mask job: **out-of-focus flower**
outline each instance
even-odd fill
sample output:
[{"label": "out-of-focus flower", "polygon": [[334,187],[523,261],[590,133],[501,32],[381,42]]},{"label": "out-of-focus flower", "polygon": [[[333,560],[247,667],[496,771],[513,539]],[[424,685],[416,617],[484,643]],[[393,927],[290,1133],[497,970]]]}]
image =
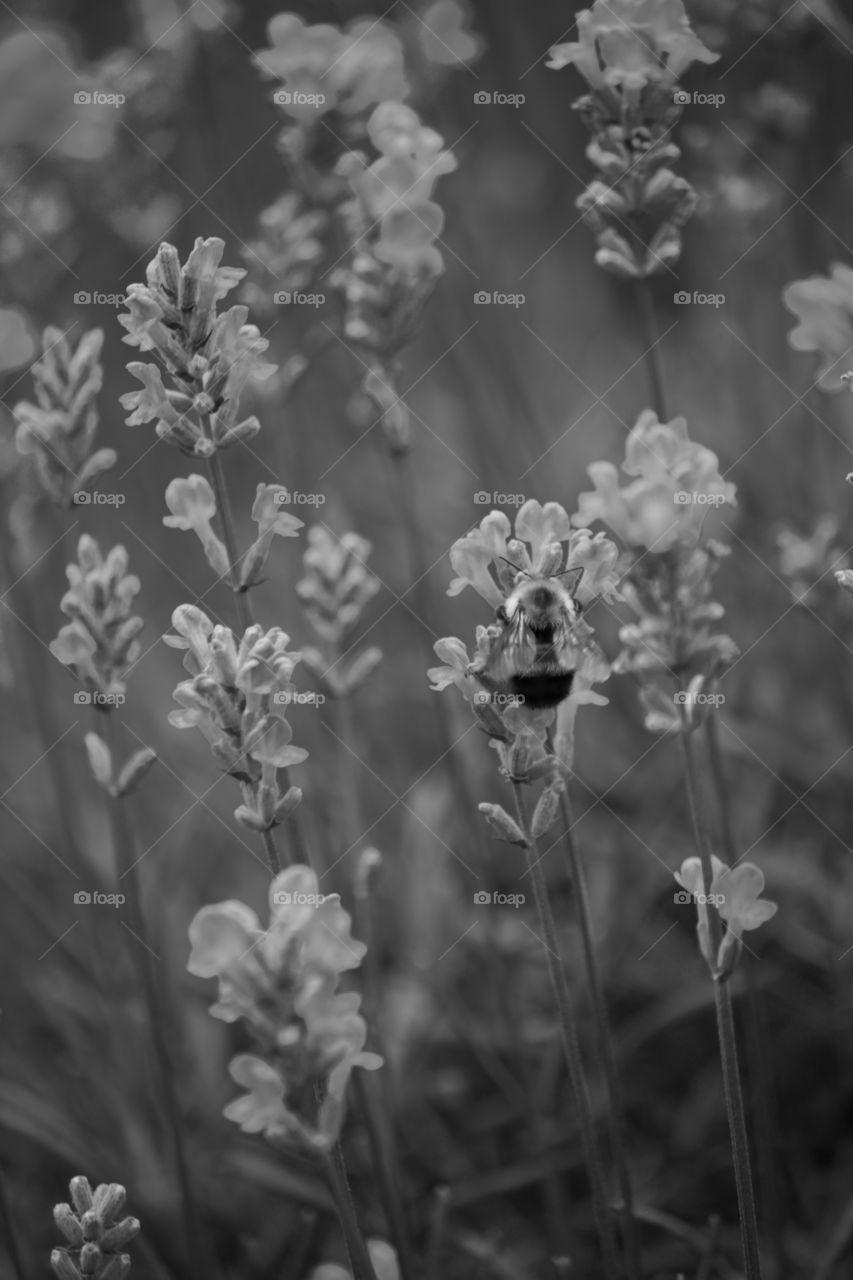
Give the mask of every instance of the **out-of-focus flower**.
[{"label": "out-of-focus flower", "polygon": [[363,682],[381,659],[381,650],[373,646],[354,651],[348,642],[366,606],[379,590],[379,582],[366,566],[371,547],[368,541],[351,532],[338,537],[325,526],[316,524],[308,532],[308,546],[303,556],[304,575],[296,586],[306,617],[319,639],[320,647],[303,649],[303,661],[326,690],[334,697],[348,696]]},{"label": "out-of-focus flower", "polygon": [[255,913],[242,902],[230,901],[201,908],[190,925],[191,953],[187,968],[201,978],[217,977],[220,991],[210,1013],[230,1023],[242,1018],[249,1025],[256,1052],[238,1055],[231,1063],[231,1076],[247,1091],[226,1107],[225,1115],[250,1133],[263,1133],[271,1139],[296,1144],[310,1153],[329,1149],[339,1135],[347,1087],[353,1068],[377,1069],[383,1060],[364,1050],[367,1033],[358,993],[337,991],[340,974],[359,967],[367,948],[351,937],[351,922],[337,895],[321,895],[315,873],[301,864],[283,871],[273,880],[269,893],[270,924],[264,931]]},{"label": "out-of-focus flower", "polygon": [[692,30],[682,0],[596,0],[592,8],[577,13],[578,41],[557,45],[551,51],[550,67],[558,69],[574,64],[593,90],[608,89],[638,94],[649,83],[671,89],[694,62],[713,63],[720,57],[708,49]]},{"label": "out-of-focus flower", "polygon": [[597,240],[596,262],[604,269],[623,277],[642,278],[673,267],[681,253],[681,229],[696,208],[697,198],[692,186],[671,169],[681,154],[669,137],[683,110],[686,95],[675,91],[679,76],[695,61],[712,62],[719,56],[710,52],[692,32],[681,0],[597,0],[592,9],[578,13],[578,41],[555,46],[548,66],[557,69],[574,64],[586,80],[591,92],[577,102],[593,139],[586,154],[600,174],[576,202]]},{"label": "out-of-focus flower", "polygon": [[128,556],[123,546],[115,546],[104,557],[96,541],[87,534],[79,539],[77,562],[66,566],[69,588],[61,600],[61,611],[72,620],[62,628],[49,647],[58,660],[73,670],[91,692],[109,696],[108,700],[96,699],[95,704],[99,709],[113,705],[109,699],[124,692],[127,672],[138,656],[140,648],[137,637],[144,624],[142,618],[132,614],[133,602],[140,589],[139,579],[127,572]]},{"label": "out-of-focus flower", "polygon": [[123,340],[145,352],[154,352],[169,374],[173,385],[166,389],[158,365],[130,362],[127,370],[143,384],[143,390],[124,394],[120,402],[129,413],[129,426],[155,421],[157,435],[188,453],[206,457],[235,441],[251,439],[261,427],[254,415],[238,421],[241,395],[249,381],[267,379],[276,369],[262,358],[269,345],[255,325],[247,323],[248,309],[237,305],[218,315],[218,304],[244,277],[244,270],[220,266],[225,244],[218,238],[198,239],[185,264],[181,265],[176,249],[164,242],[147,269],[147,284],[130,284],[126,298],[128,312],[118,317],[128,334]]},{"label": "out-of-focus flower", "polygon": [[853,269],[837,262],[831,268],[829,277],[817,275],[790,283],[783,292],[783,303],[799,322],[787,337],[794,350],[818,353],[821,357],[817,383],[823,391],[838,392],[844,387],[842,376],[853,364]]},{"label": "out-of-focus flower", "polygon": [[342,30],[330,24],[309,25],[295,13],[281,13],[270,19],[267,30],[270,46],[256,53],[256,64],[264,75],[279,82],[284,88],[275,93],[274,100],[288,115],[300,120],[312,120],[335,111],[349,117],[357,116],[373,104],[387,99],[402,100],[408,94],[401,43],[390,26],[380,20],[358,18]]},{"label": "out-of-focus flower", "polygon": [[828,583],[831,573],[838,579],[839,575],[848,572],[849,556],[841,547],[839,540],[839,525],[835,517],[825,516],[819,519],[810,535],[804,537],[788,527],[777,533],[777,545],[779,549],[779,571],[790,587],[792,594],[799,603],[803,603],[807,595],[822,583]]},{"label": "out-of-focus flower", "polygon": [[98,423],[97,397],[102,385],[103,373],[100,356],[103,343],[103,330],[88,330],[74,349],[59,329],[47,327],[42,338],[43,356],[32,368],[36,403],[20,400],[13,410],[17,423],[16,443],[20,452],[32,457],[41,484],[48,495],[57,503],[68,505],[96,476],[114,465],[117,456],[112,449],[91,450]]},{"label": "out-of-focus flower", "polygon": [[246,554],[241,575],[241,584],[244,588],[255,584],[258,580],[258,575],[266,563],[274,536],[289,537],[297,536],[300,529],[304,527],[303,522],[285,510],[284,505],[289,499],[288,491],[284,486],[277,484],[260,483],[257,487],[255,500],[252,509],[252,518],[258,526],[258,537]]},{"label": "out-of-focus flower", "polygon": [[532,499],[523,504],[516,516],[514,534],[509,518],[501,511],[492,511],[480,521],[479,526],[455,542],[450,551],[450,562],[457,575],[448,587],[448,595],[455,596],[469,585],[493,607],[500,605],[516,586],[519,574],[535,577],[555,577],[571,569],[584,569],[576,590],[577,601],[584,607],[600,596],[609,603],[617,598],[619,575],[617,571],[618,547],[602,533],[592,535],[588,529],[572,529],[572,522],[562,506],[554,501],[543,505]]},{"label": "out-of-focus flower", "polygon": [[54,1222],[67,1242],[65,1247],[54,1249],[51,1255],[51,1265],[57,1280],[83,1280],[86,1276],[97,1280],[124,1280],[131,1270],[131,1258],[123,1250],[140,1232],[140,1222],[134,1217],[120,1217],[126,1200],[125,1188],[118,1184],[99,1184],[93,1192],[85,1176],[72,1177],[69,1188],[72,1204],[58,1203],[54,1209]]},{"label": "out-of-focus flower", "polygon": [[292,729],[284,714],[294,692],[292,676],[300,655],[289,650],[289,637],[277,627],[265,632],[258,624],[248,628],[239,643],[229,628],[215,625],[198,606],[182,605],[171,616],[176,635],[164,636],[165,643],[185,651],[184,665],[192,677],[176,686],[174,697],[182,709],[170,712],[169,721],[177,728],[197,728],[207,740],[216,759],[241,785],[245,802],[234,812],[238,822],[255,831],[271,830],[298,804],[301,794],[296,787],[281,793],[277,771],[305,761],[308,752],[292,744]]},{"label": "out-of-focus flower", "polygon": [[[738,959],[743,933],[758,928],[776,914],[777,904],[760,897],[766,884],[764,874],[754,863],[742,862],[730,868],[712,854],[712,877],[710,886],[706,891],[701,861],[696,855],[686,859],[675,876],[677,883],[692,896],[696,904],[698,916],[697,932],[700,948],[715,978],[721,981],[730,975]],[[726,926],[716,957],[712,953],[709,924],[709,907],[715,909]]]},{"label": "out-of-focus flower", "polygon": [[735,487],[723,479],[715,453],[689,439],[684,419],[661,424],[653,412],[643,412],[628,439],[622,470],[633,480],[621,488],[618,469],[609,462],[596,462],[588,469],[596,489],[581,494],[575,522],[584,524],[602,520],[628,546],[629,558],[619,590],[637,618],[620,630],[622,649],[613,670],[633,673],[640,681],[647,728],[657,732],[693,729],[722,700],[716,692],[715,682],[739,652],[730,637],[716,629],[725,611],[711,596],[712,578],[727,549],[712,540],[702,541],[707,511],[735,501]]},{"label": "out-of-focus flower", "polygon": [[[377,1280],[400,1280],[400,1272],[395,1251],[387,1242],[375,1239],[367,1239],[367,1249]],[[351,1271],[335,1263],[324,1263],[311,1271],[308,1280],[352,1280]]]},{"label": "out-of-focus flower", "polygon": [[696,541],[710,509],[735,502],[735,485],[722,479],[716,454],[688,438],[686,419],[677,418],[661,424],[652,410],[643,412],[628,437],[622,471],[636,479],[620,489],[618,468],[607,462],[596,462],[588,468],[595,490],[579,494],[577,515],[572,520],[583,526],[601,519],[627,546],[659,552]]},{"label": "out-of-focus flower", "polygon": [[207,560],[220,579],[228,576],[230,569],[226,548],[214,531],[211,523],[216,514],[216,503],[213,491],[207,480],[200,475],[194,474],[186,478],[174,478],[166,488],[165,499],[171,515],[163,518],[164,525],[185,531],[193,531],[202,543]]},{"label": "out-of-focus flower", "polygon": [[452,68],[469,64],[477,58],[482,50],[483,42],[469,27],[467,9],[457,0],[432,0],[419,16],[417,33],[420,46],[425,57],[430,61],[444,67]]}]

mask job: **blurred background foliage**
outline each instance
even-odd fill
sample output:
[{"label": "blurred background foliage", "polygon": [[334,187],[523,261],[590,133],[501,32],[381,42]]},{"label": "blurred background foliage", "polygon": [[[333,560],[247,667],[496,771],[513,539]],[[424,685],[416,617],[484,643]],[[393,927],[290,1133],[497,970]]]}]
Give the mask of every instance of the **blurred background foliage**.
[{"label": "blurred background foliage", "polygon": [[[15,584],[2,598],[3,925],[0,963],[0,1124],[3,1160],[32,1275],[43,1274],[53,1237],[50,1210],[73,1172],[125,1183],[144,1228],[136,1263],[141,1276],[177,1276],[174,1188],[150,1076],[120,913],[74,907],[73,890],[109,881],[105,832],[80,745],[85,728],[70,680],[41,647],[58,629],[64,564],[79,531],[125,544],[141,581],[147,655],[134,674],[122,720],[163,762],[133,804],[149,915],[165,970],[193,1160],[223,1276],[289,1278],[336,1247],[313,1171],[245,1137],[221,1118],[233,1035],[207,1017],[208,993],[186,975],[186,924],[200,904],[232,895],[260,903],[267,878],[252,841],[233,822],[232,784],[218,785],[204,744],[168,728],[176,656],[158,642],[176,605],[207,590],[209,578],[194,541],[163,528],[163,490],[184,459],[125,425],[116,399],[130,387],[115,306],[75,303],[75,294],[122,294],[166,237],[185,255],[196,234],[224,237],[227,263],[243,264],[263,210],[285,189],[270,93],[250,63],[276,6],[263,0],[32,0],[21,13],[0,12],[0,301],[6,590],[26,571],[29,607]],[[404,365],[414,419],[413,515],[428,541],[430,572],[415,593],[382,436],[352,421],[360,368],[334,340],[286,401],[279,381],[257,397],[263,434],[228,460],[244,542],[254,486],[262,479],[325,495],[321,520],[369,538],[380,587],[364,623],[385,661],[358,695],[351,734],[364,834],[345,830],[345,758],[329,708],[295,708],[296,740],[312,753],[300,772],[310,826],[327,862],[370,842],[384,854],[372,915],[407,1192],[423,1250],[443,1185],[451,1188],[441,1277],[548,1277],[548,1256],[577,1250],[585,1193],[539,945],[520,912],[476,912],[475,889],[518,889],[518,859],[455,807],[425,674],[433,640],[489,620],[479,599],[446,600],[448,546],[482,515],[474,494],[491,490],[575,505],[589,461],[621,458],[624,435],[650,399],[639,310],[631,286],[599,272],[573,204],[589,177],[575,73],[545,70],[546,50],[573,28],[574,7],[558,1],[473,0],[466,12],[479,54],[466,65],[435,61],[416,3],[397,2],[385,15],[407,42],[418,110],[454,150],[460,168],[442,182],[446,271]],[[850,1211],[853,1180],[851,759],[853,618],[816,570],[799,606],[780,570],[777,537],[786,526],[808,536],[821,516],[837,521],[836,547],[848,546],[851,402],[812,390],[816,369],[788,347],[780,291],[789,281],[853,259],[849,238],[853,156],[849,109],[853,4],[693,0],[690,20],[722,61],[690,73],[687,88],[726,95],[722,107],[689,106],[678,133],[683,169],[701,195],[678,274],[655,282],[669,413],[686,415],[692,437],[716,449],[740,496],[718,589],[744,656],[726,680],[721,730],[737,847],[761,864],[780,910],[749,967],[751,993],[740,1000],[766,1238],[783,1238],[786,1260],[774,1274],[813,1275],[816,1253]],[[673,903],[672,869],[692,850],[673,743],[646,735],[631,682],[611,680],[608,707],[581,716],[575,801],[628,1105],[629,1140],[652,1275],[696,1274],[714,1213],[722,1217],[722,1256],[736,1256],[736,1216],[708,987],[688,914]],[[43,325],[106,329],[100,441],[120,454],[110,487],[127,496],[121,508],[79,508],[64,535],[14,453],[11,406],[30,391],[27,371]],[[32,680],[48,683],[76,802],[69,827],[54,810],[33,713]],[[257,601],[261,619],[305,639],[296,594],[300,546],[279,547]],[[459,709],[456,760],[474,799],[497,798],[494,761]],[[348,1134],[356,1187],[371,1232],[382,1233],[360,1129]],[[299,323],[272,310],[259,322],[280,365],[300,346]],[[318,2],[293,6],[312,22],[382,14],[386,7]],[[122,110],[79,108],[73,94],[88,87],[127,95]],[[570,918],[559,846],[546,859],[563,918]],[[676,289],[725,294],[722,307],[674,306]],[[525,294],[522,308],[474,305],[479,289]],[[607,652],[615,653],[617,619],[599,604],[594,621]],[[522,107],[475,104],[481,90],[525,94]],[[764,1054],[773,1088],[757,1090],[753,1065]],[[233,605],[220,587],[207,600],[226,619]],[[254,263],[255,288],[277,288]]]}]

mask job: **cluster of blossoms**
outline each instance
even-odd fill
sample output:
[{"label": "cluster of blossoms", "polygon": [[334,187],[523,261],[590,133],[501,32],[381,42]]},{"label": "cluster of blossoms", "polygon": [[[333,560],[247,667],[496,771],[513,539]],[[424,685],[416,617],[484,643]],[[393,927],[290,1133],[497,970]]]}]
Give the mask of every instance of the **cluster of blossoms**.
[{"label": "cluster of blossoms", "polygon": [[97,397],[102,385],[103,373],[100,359],[104,333],[100,329],[88,330],[74,349],[60,330],[49,326],[43,334],[43,356],[32,368],[36,403],[21,401],[13,408],[17,423],[16,444],[21,453],[32,457],[41,486],[54,502],[67,507],[96,476],[115,465],[116,453],[110,449],[91,450],[98,423]]},{"label": "cluster of blossoms", "polygon": [[51,1255],[51,1265],[57,1280],[124,1280],[131,1270],[131,1258],[123,1250],[139,1233],[141,1223],[134,1217],[120,1217],[126,1198],[125,1188],[118,1184],[100,1184],[93,1192],[87,1179],[81,1175],[72,1179],[69,1187],[71,1202],[58,1204],[54,1210],[55,1224],[67,1242],[67,1247],[54,1249]]},{"label": "cluster of blossoms", "polygon": [[96,706],[111,705],[105,699],[124,694],[127,671],[138,657],[140,648],[137,638],[144,624],[142,618],[132,613],[134,601],[140,589],[139,579],[128,572],[128,554],[123,546],[115,546],[104,556],[95,540],[84,533],[78,543],[77,562],[67,566],[68,589],[61,601],[62,612],[70,619],[50,645],[51,651],[58,660],[72,670],[90,692],[104,696],[95,701]]},{"label": "cluster of blossoms", "polygon": [[365,680],[381,659],[381,650],[373,645],[351,654],[348,647],[348,640],[360,620],[365,607],[379,590],[379,582],[366,566],[371,550],[370,543],[351,531],[338,538],[324,525],[315,525],[308,530],[308,545],[303,557],[304,575],[297,585],[297,592],[307,619],[318,639],[318,646],[302,648],[302,661],[317,679],[324,692],[333,697],[346,697]]},{"label": "cluster of blossoms", "polygon": [[350,937],[351,921],[337,894],[321,895],[315,873],[299,864],[279,873],[269,888],[270,927],[263,931],[255,911],[236,900],[202,907],[190,925],[191,954],[187,967],[195,976],[219,979],[218,998],[210,1013],[226,1022],[244,1021],[252,1036],[255,1052],[236,1055],[229,1066],[232,1077],[246,1092],[225,1107],[225,1115],[249,1133],[264,1133],[269,1139],[300,1148],[306,1154],[324,1153],[339,1139],[347,1087],[353,1068],[378,1069],[383,1059],[364,1050],[367,1034],[358,993],[337,991],[340,975],[360,966],[367,947]]},{"label": "cluster of blossoms", "polygon": [[262,483],[258,485],[251,515],[258,528],[258,536],[244,555],[240,566],[231,565],[225,545],[213,529],[212,523],[217,514],[216,498],[208,481],[202,475],[194,474],[186,478],[175,478],[167,486],[165,498],[170,514],[162,519],[167,527],[194,532],[201,542],[208,562],[220,579],[230,579],[233,571],[239,568],[237,590],[244,591],[257,584],[260,573],[266,563],[275,536],[289,537],[296,536],[304,523],[283,509],[290,495],[283,485]]},{"label": "cluster of blossoms", "polygon": [[294,292],[320,286],[321,278],[346,246],[340,245],[336,211],[350,195],[347,176],[337,163],[352,148],[364,145],[366,119],[374,107],[382,101],[402,101],[409,93],[401,41],[387,22],[358,19],[341,29],[330,24],[307,25],[302,18],[289,12],[275,16],[268,25],[269,46],[256,53],[255,63],[263,76],[276,82],[273,100],[288,120],[278,139],[290,181],[290,189],[261,214],[261,239],[249,248],[250,259],[265,264],[263,284],[253,279],[248,293],[254,306],[271,305],[269,282],[271,272],[278,289]]},{"label": "cluster of blossoms", "polygon": [[[700,859],[696,856],[685,859],[675,877],[676,881],[696,902],[698,917],[697,932],[700,950],[715,980],[724,981],[732,972],[742,951],[742,933],[756,929],[772,918],[778,909],[776,904],[760,897],[766,884],[764,874],[755,864],[743,861],[729,868],[717,856],[712,856],[713,879],[706,893]],[[714,906],[726,928],[715,955],[712,947],[708,915],[709,904]]]},{"label": "cluster of blossoms", "polygon": [[185,651],[184,665],[192,678],[179,683],[173,694],[181,709],[170,713],[169,722],[177,728],[196,728],[203,734],[219,764],[241,784],[244,802],[234,813],[239,823],[259,833],[273,829],[299,803],[302,793],[294,786],[282,793],[277,772],[305,761],[308,752],[292,744],[292,730],[285,713],[294,695],[292,676],[300,655],[289,650],[289,637],[277,627],[265,632],[259,624],[249,627],[239,642],[229,628],[214,624],[199,607],[184,604],[173,611],[172,622],[176,635],[165,635],[166,644]]},{"label": "cluster of blossoms", "polygon": [[789,528],[781,529],[777,535],[777,544],[779,551],[779,572],[788,584],[797,603],[806,603],[806,597],[813,593],[812,600],[821,599],[821,605],[830,603],[830,591],[824,591],[824,585],[831,587],[830,579],[834,577],[843,586],[851,575],[848,553],[844,550],[841,542],[839,522],[834,516],[823,516],[817,522],[809,535],[804,536]]},{"label": "cluster of blossoms", "polygon": [[[580,705],[607,701],[592,686],[607,679],[611,669],[593,639],[593,631],[580,616],[572,624],[570,662],[575,666],[571,692],[555,712],[525,707],[523,698],[506,693],[490,674],[505,637],[503,625],[477,626],[473,660],[461,638],[447,637],[435,643],[435,653],[444,663],[428,672],[434,691],[456,688],[468,704],[498,754],[502,775],[509,781],[531,783],[542,780],[547,784],[533,821],[533,836],[541,835],[554,818],[565,771],[571,770],[575,716]],[[600,597],[609,602],[618,598],[617,546],[603,534],[574,528],[562,505],[529,500],[518,511],[514,529],[505,513],[492,510],[472,531],[454,543],[449,556],[456,575],[447,592],[453,597],[469,586],[497,610],[525,579],[552,579],[557,586],[567,571],[576,571],[575,601],[582,608]],[[517,844],[528,843],[525,835],[499,805],[480,808],[501,837]],[[547,742],[553,725],[553,742]]]},{"label": "cluster of blossoms", "polygon": [[[405,100],[409,93],[400,38],[386,22],[357,21],[342,29],[326,24],[308,26],[294,14],[281,14],[269,24],[270,47],[256,56],[262,72],[282,85],[273,95],[290,120],[280,138],[292,188],[261,216],[263,238],[248,251],[265,265],[285,294],[308,290],[323,299],[327,279],[335,306],[325,311],[329,321],[368,367],[362,391],[379,412],[391,447],[408,447],[409,419],[394,390],[398,354],[410,339],[444,265],[437,243],[445,218],[433,195],[437,179],[457,166],[439,134],[424,125]],[[249,288],[253,306],[272,299],[265,279],[263,289],[256,279]],[[452,4],[437,17],[456,31],[461,17]],[[300,371],[307,367],[304,356],[297,364]]]},{"label": "cluster of blossoms", "polygon": [[[276,369],[262,358],[269,345],[255,325],[247,323],[248,309],[239,304],[218,315],[218,303],[244,278],[244,270],[220,266],[225,244],[220,238],[198,239],[185,264],[181,264],[176,248],[163,242],[146,271],[147,284],[130,284],[126,297],[128,312],[118,316],[127,333],[123,341],[145,352],[153,352],[159,363],[130,362],[127,370],[144,385],[142,390],[122,395],[121,404],[129,413],[128,426],[156,422],[156,435],[190,455],[207,457],[238,440],[251,439],[261,428],[255,415],[240,419],[240,400],[247,381],[267,379]],[[172,384],[167,389],[159,366],[163,365]]]},{"label": "cluster of blossoms", "polygon": [[558,70],[572,63],[588,83],[589,92],[576,103],[593,138],[586,153],[600,175],[579,198],[578,207],[597,238],[596,262],[603,268],[624,277],[643,278],[673,266],[681,254],[681,229],[696,207],[696,195],[690,184],[671,169],[681,153],[668,138],[682,112],[686,96],[678,90],[679,79],[694,62],[711,63],[717,59],[691,29],[681,0],[596,0],[592,8],[577,14],[578,41],[554,46],[548,66]]},{"label": "cluster of blossoms", "polygon": [[[636,615],[636,620],[619,633],[623,648],[614,669],[632,673],[640,680],[647,727],[661,732],[695,726],[709,704],[708,691],[738,654],[733,640],[716,629],[725,610],[711,597],[713,576],[726,548],[702,537],[709,509],[736,502],[734,486],[722,477],[715,453],[689,439],[684,418],[661,424],[652,410],[643,412],[628,437],[622,470],[630,481],[620,487],[620,475],[611,462],[593,463],[588,470],[595,489],[581,494],[576,522],[585,525],[601,520],[626,547],[625,573],[620,585],[621,594]],[[670,680],[678,689],[673,700]]]}]

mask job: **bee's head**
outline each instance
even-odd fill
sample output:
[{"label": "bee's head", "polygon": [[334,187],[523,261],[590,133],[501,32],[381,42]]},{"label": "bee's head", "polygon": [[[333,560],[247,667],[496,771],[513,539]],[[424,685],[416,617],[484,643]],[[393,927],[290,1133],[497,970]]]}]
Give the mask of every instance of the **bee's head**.
[{"label": "bee's head", "polygon": [[574,622],[580,615],[581,609],[577,601],[556,578],[531,578],[520,583],[497,611],[498,622],[510,623],[520,611],[523,615],[528,627],[535,632],[551,632],[567,617]]}]

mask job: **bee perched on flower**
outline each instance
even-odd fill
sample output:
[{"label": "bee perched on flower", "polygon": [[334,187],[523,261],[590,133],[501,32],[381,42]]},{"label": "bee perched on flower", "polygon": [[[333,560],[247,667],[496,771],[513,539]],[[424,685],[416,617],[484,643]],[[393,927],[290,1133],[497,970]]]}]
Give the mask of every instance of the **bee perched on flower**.
[{"label": "bee perched on flower", "polygon": [[383,1059],[364,1050],[367,1034],[358,993],[337,991],[341,974],[359,968],[367,947],[350,936],[351,921],[337,894],[321,895],[315,873],[301,864],[286,869],[273,880],[269,890],[270,926],[264,931],[254,911],[239,900],[204,906],[191,922],[189,971],[200,978],[218,978],[219,993],[210,1013],[226,1022],[245,1021],[252,1037],[254,1052],[238,1054],[230,1064],[231,1076],[246,1091],[226,1107],[225,1114],[249,1133],[263,1133],[272,1141],[300,1148],[305,1155],[326,1153],[339,1137],[349,1079],[355,1067],[375,1071]]},{"label": "bee perched on flower", "polygon": [[[438,640],[434,651],[446,663],[427,672],[436,691],[455,686],[470,705],[485,732],[517,756],[510,744],[522,744],[528,757],[527,769],[534,775],[549,767],[545,747],[537,748],[558,707],[558,736],[573,720],[578,704],[602,700],[591,688],[609,676],[609,666],[582,611],[598,597],[611,601],[617,597],[617,547],[607,536],[573,528],[562,505],[529,500],[518,510],[514,529],[504,512],[491,511],[475,529],[454,543],[449,556],[456,575],[447,592],[453,597],[470,586],[495,609],[495,623],[477,628],[475,656],[470,660],[464,642],[454,637]],[[509,754],[503,765],[517,772],[518,760],[509,766]]]},{"label": "bee perched on flower", "polygon": [[[735,503],[735,487],[722,476],[715,453],[689,439],[684,418],[661,424],[652,410],[643,412],[628,437],[622,469],[629,481],[621,485],[618,469],[609,462],[595,462],[588,469],[595,488],[580,495],[576,523],[585,525],[600,520],[625,544],[625,572],[619,588],[637,620],[621,629],[622,649],[613,670],[633,673],[640,681],[648,728],[670,730],[695,726],[708,706],[716,705],[712,686],[738,654],[733,640],[715,629],[725,610],[711,598],[712,578],[727,549],[704,534],[710,511]],[[664,685],[670,680],[675,681],[675,701]]]},{"label": "bee perched on flower", "polygon": [[578,206],[597,239],[596,263],[605,269],[624,277],[643,278],[671,267],[681,254],[681,229],[696,207],[696,195],[690,184],[671,169],[681,152],[668,138],[690,96],[679,90],[679,78],[694,62],[711,63],[718,59],[691,30],[682,0],[596,0],[592,7],[577,14],[578,40],[553,47],[549,66],[557,70],[573,64],[587,82],[589,92],[576,103],[593,138],[586,154],[601,175],[578,199]]}]

